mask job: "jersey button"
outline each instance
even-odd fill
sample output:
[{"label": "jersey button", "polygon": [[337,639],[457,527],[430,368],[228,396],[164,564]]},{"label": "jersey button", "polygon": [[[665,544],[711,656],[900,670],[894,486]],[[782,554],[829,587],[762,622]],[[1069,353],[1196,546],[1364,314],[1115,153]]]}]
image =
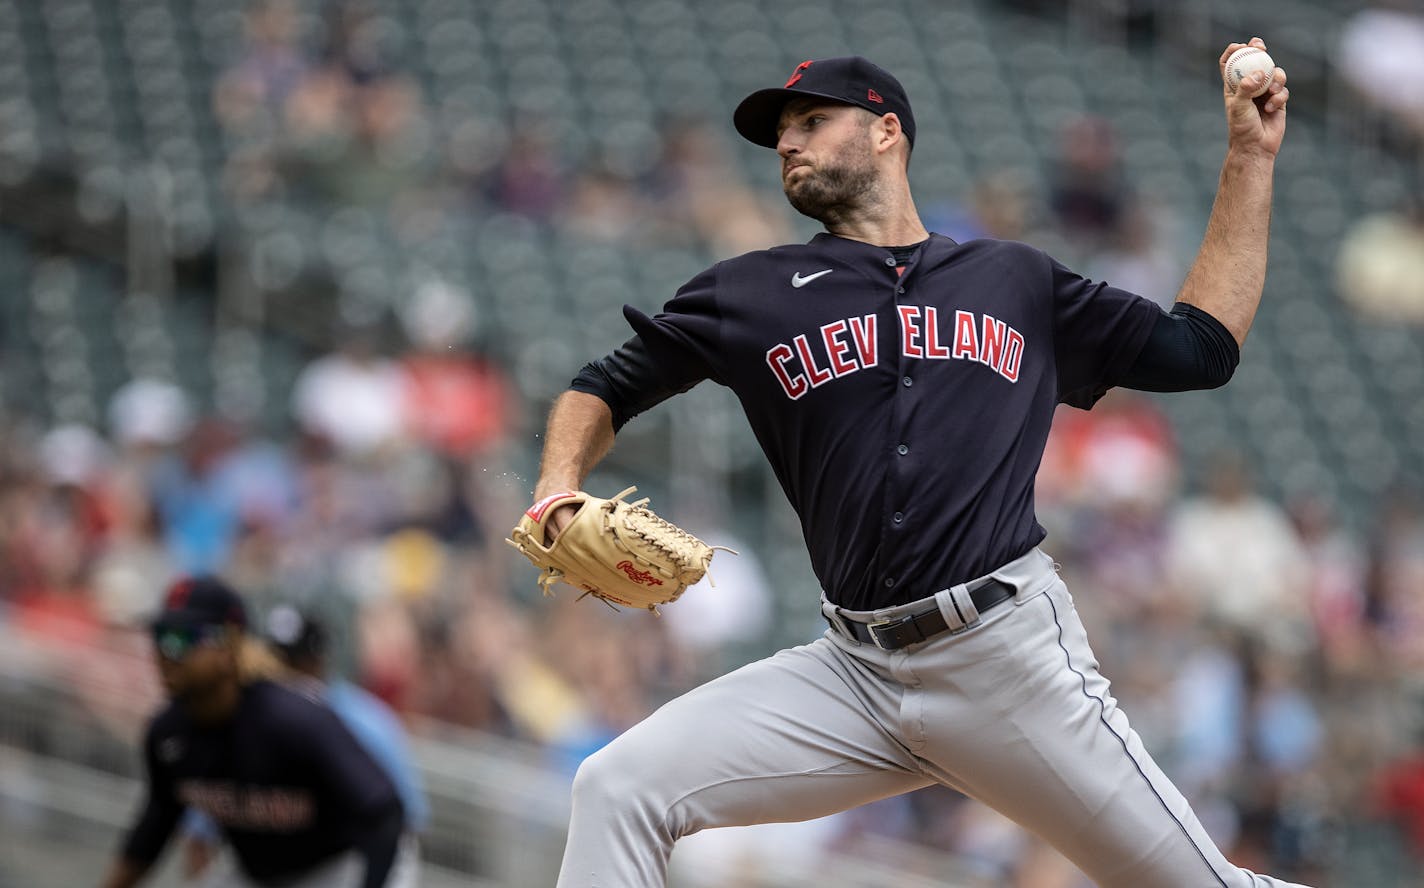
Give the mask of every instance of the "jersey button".
[{"label": "jersey button", "polygon": [[884,586],[887,588],[892,588],[895,584],[894,578],[888,577],[884,579]]},{"label": "jersey button", "polygon": [[902,512],[897,511],[893,515],[893,521],[898,524],[903,522],[904,516]]},{"label": "jersey button", "polygon": [[897,452],[901,455],[907,455],[909,451],[908,445],[903,443],[897,446]]},{"label": "jersey button", "polygon": [[911,377],[905,376],[902,381],[905,387],[909,387],[913,385],[913,381]]},{"label": "jersey button", "polygon": [[896,261],[893,256],[891,257],[887,257],[884,261],[886,266],[893,267],[896,265]]},{"label": "jersey button", "polygon": [[905,293],[905,289],[901,286],[902,287],[897,287],[896,292],[898,294],[903,294]]}]

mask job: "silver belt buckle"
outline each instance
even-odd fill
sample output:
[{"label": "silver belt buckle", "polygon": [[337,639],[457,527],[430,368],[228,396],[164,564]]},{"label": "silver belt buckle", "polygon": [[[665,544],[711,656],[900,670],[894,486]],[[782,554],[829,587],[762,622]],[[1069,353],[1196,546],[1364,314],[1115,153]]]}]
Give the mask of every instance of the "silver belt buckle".
[{"label": "silver belt buckle", "polygon": [[899,626],[913,621],[913,615],[907,615],[895,619],[879,621],[875,623],[866,624],[868,632],[872,640],[876,647],[883,651],[889,652],[896,649],[887,648],[882,642],[877,630],[882,628]]}]

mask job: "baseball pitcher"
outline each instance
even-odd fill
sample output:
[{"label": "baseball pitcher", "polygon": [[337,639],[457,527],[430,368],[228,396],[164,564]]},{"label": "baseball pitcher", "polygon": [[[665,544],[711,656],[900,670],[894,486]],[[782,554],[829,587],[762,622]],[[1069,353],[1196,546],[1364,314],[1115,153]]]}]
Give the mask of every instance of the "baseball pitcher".
[{"label": "baseball pitcher", "polygon": [[577,775],[560,888],[663,887],[674,842],[704,828],[815,818],[938,782],[982,801],[1048,841],[1104,888],[1263,888],[1286,883],[1233,866],[1212,843],[1188,804],[1149,757],[1102,674],[1034,514],[1034,480],[1057,404],[1088,409],[1112,386],[1167,392],[1220,386],[1231,377],[1263,291],[1274,162],[1284,136],[1288,92],[1281,68],[1251,75],[1223,93],[1228,137],[1216,201],[1199,252],[1170,313],[1143,297],[1081,277],[1032,246],[990,239],[960,244],[924,229],[906,175],[917,133],[909,99],[897,79],[863,58],[803,61],[781,87],[754,92],[733,113],[737,132],[778,155],[785,195],[794,208],[825,226],[809,243],[754,252],[716,264],[686,284],[655,318],[623,309],[636,335],[611,354],[587,365],[552,408],[534,506],[516,543],[548,571],[568,573],[550,558],[564,529],[598,506],[577,491],[623,424],[640,412],[709,378],[734,391],[799,520],[823,594],[824,636],[723,676],[672,701],[584,762]]}]

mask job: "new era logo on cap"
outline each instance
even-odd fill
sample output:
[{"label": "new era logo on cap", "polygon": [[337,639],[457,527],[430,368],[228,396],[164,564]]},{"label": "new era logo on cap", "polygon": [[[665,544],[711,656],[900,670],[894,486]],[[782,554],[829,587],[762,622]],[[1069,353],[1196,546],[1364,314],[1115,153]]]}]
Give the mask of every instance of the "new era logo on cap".
[{"label": "new era logo on cap", "polygon": [[740,134],[755,144],[775,149],[778,140],[777,129],[781,113],[786,104],[794,98],[810,96],[861,107],[878,114],[895,113],[911,146],[915,137],[915,124],[906,93],[898,80],[882,68],[859,56],[802,61],[792,72],[784,87],[759,90],[742,101],[734,113],[734,125]]}]

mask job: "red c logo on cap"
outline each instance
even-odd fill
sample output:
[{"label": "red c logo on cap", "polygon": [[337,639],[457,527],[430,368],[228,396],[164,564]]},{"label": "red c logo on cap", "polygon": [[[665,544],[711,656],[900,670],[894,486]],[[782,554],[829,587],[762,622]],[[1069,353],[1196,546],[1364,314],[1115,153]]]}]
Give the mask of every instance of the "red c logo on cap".
[{"label": "red c logo on cap", "polygon": [[813,60],[806,60],[799,64],[794,71],[792,75],[783,88],[789,88],[801,79],[803,71],[813,64]]},{"label": "red c logo on cap", "polygon": [[191,580],[182,580],[171,587],[167,595],[165,605],[166,609],[180,609],[185,607],[194,584]]}]

